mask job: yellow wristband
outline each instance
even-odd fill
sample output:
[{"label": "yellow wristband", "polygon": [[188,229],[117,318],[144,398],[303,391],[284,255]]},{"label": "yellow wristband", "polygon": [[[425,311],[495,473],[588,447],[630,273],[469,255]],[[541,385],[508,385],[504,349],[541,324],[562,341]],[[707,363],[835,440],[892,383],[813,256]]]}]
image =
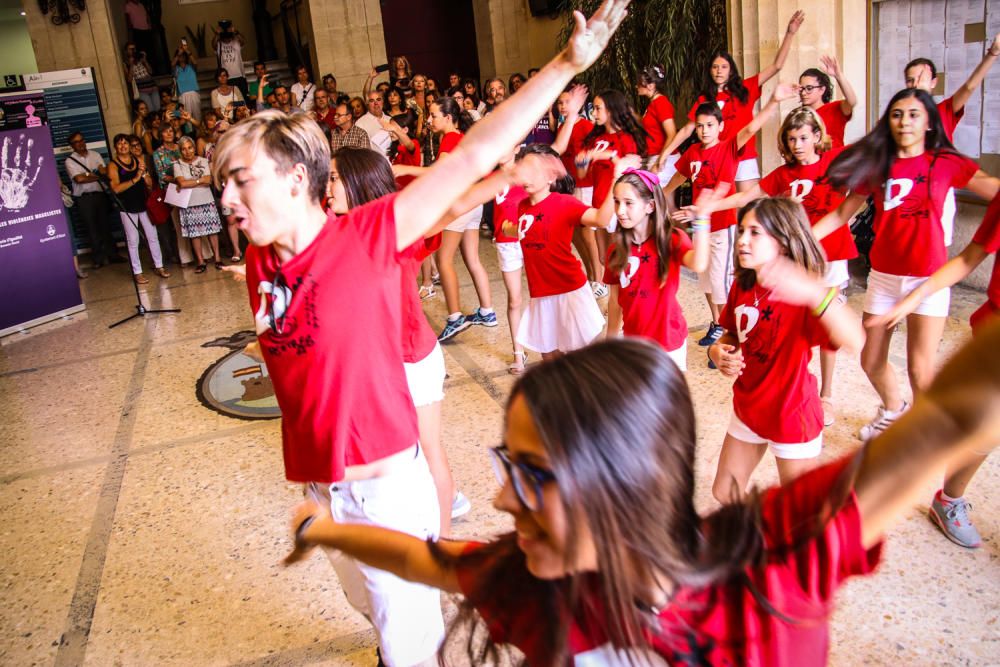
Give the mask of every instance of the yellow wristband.
[{"label": "yellow wristband", "polygon": [[817,307],[812,312],[813,315],[818,318],[822,317],[839,292],[838,287],[831,287],[828,291],[823,299]]}]

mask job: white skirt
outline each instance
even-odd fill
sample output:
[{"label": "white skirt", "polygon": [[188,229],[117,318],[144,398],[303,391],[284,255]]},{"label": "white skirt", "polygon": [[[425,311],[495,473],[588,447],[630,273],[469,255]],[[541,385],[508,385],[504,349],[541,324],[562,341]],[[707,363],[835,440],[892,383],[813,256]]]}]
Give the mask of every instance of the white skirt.
[{"label": "white skirt", "polygon": [[556,351],[567,352],[584,347],[595,339],[604,329],[606,322],[588,283],[568,293],[529,299],[529,304],[522,316],[516,338],[518,343],[530,350],[540,353],[547,353]]}]

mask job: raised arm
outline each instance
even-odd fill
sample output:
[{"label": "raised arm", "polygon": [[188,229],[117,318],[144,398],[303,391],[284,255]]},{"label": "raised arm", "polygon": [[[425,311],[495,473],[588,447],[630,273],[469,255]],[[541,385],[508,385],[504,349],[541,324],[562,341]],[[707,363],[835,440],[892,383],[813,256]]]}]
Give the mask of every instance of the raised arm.
[{"label": "raised arm", "polygon": [[831,211],[812,227],[812,232],[817,240],[821,240],[838,229],[842,225],[847,224],[850,220],[861,208],[865,204],[867,197],[859,194],[851,193],[845,199],[836,210]]},{"label": "raised arm", "polygon": [[586,101],[588,94],[588,90],[586,86],[579,84],[572,87],[569,92],[569,99],[567,103],[567,110],[566,117],[552,145],[553,149],[561,155],[565,153],[568,148],[574,126],[579,119],[579,113]]},{"label": "raised arm", "polygon": [[761,86],[776,75],[783,68],[790,50],[792,40],[803,22],[805,17],[804,11],[798,10],[793,15],[789,21],[785,34],[780,45],[774,61],[771,65],[762,70],[758,75],[758,82]]},{"label": "raised arm", "polygon": [[605,0],[589,22],[578,12],[574,12],[576,26],[567,46],[535,76],[530,79],[517,93],[472,128],[445,163],[435,163],[427,173],[416,180],[398,195],[395,201],[397,240],[397,247],[402,249],[423,236],[440,218],[457,198],[477,180],[489,172],[500,159],[506,150],[526,136],[537,119],[545,113],[555,97],[575,75],[589,67],[600,55],[625,15],[629,0]]},{"label": "raised arm", "polygon": [[783,83],[779,83],[776,87],[774,93],[769,101],[758,114],[754,116],[751,122],[741,129],[737,136],[737,146],[741,148],[746,144],[767,121],[773,115],[778,111],[780,102],[797,97],[797,90],[796,86]]},{"label": "raised arm", "polygon": [[[292,528],[295,545],[294,549],[285,559],[285,565],[297,562],[307,556],[313,547],[320,545],[334,548],[373,567],[389,572],[408,581],[419,583],[453,593],[461,592],[455,570],[440,563],[433,555],[427,542],[411,535],[376,526],[337,523],[317,503],[307,502],[297,506],[292,522]],[[443,541],[439,543],[439,547],[457,556],[465,550],[467,543]]]},{"label": "raised arm", "polygon": [[832,56],[820,56],[821,63],[826,72],[834,77],[844,97],[841,101],[841,111],[846,116],[851,116],[857,103],[857,97],[855,92],[848,79],[844,75],[837,59]]},{"label": "raised arm", "polygon": [[962,110],[975,90],[981,85],[985,77],[1000,55],[1000,33],[998,33],[990,45],[981,61],[976,67],[962,86],[957,89],[952,98],[953,109],[956,113]]},{"label": "raised arm", "polygon": [[854,485],[862,521],[862,542],[867,548],[876,544],[887,530],[911,511],[933,482],[938,484],[945,468],[956,469],[971,458],[990,452],[1000,441],[1000,339],[1000,318],[994,318],[974,339],[957,353],[935,377],[930,387],[916,397],[913,407],[866,447],[861,454]]},{"label": "raised arm", "polygon": [[371,91],[372,84],[378,73],[373,67],[369,73],[363,85],[363,98],[367,104],[368,101],[368,97]]},{"label": "raised arm", "polygon": [[758,282],[762,288],[771,290],[771,298],[784,303],[808,307],[826,331],[833,346],[852,354],[858,353],[864,345],[865,333],[860,319],[853,310],[836,300],[836,288],[830,288],[824,284],[821,277],[808,273],[804,268],[785,257],[780,256],[757,272]]}]

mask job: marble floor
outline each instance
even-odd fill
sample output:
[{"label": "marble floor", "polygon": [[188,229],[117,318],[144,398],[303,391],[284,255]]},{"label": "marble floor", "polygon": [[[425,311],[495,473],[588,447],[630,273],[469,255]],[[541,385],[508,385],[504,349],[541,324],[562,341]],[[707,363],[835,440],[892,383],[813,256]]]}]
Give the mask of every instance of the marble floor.
[{"label": "marble floor", "polygon": [[[288,510],[300,497],[300,489],[283,481],[278,420],[243,421],[206,409],[195,395],[198,378],[227,351],[202,344],[252,327],[244,286],[211,268],[202,276],[178,268],[167,281],[153,276],[143,292],[150,306],[183,308],[182,314],[150,316],[109,330],[107,325],[133,312],[134,296],[124,265],[113,265],[80,282],[88,307],[84,313],[0,340],[0,513],[0,665],[375,665],[373,633],[345,602],[328,561],[319,556],[288,570],[278,564],[288,548]],[[924,506],[917,506],[891,535],[879,575],[849,583],[841,593],[832,625],[832,665],[1000,665],[1000,456],[988,462],[970,489],[976,523],[985,540],[981,550],[966,551],[946,541],[927,520]],[[472,500],[473,510],[453,528],[457,536],[483,537],[505,529],[509,522],[489,505],[497,488],[484,450],[499,439],[503,403],[514,381],[507,372],[509,341],[504,317],[496,329],[473,328],[445,347],[449,377],[444,408],[444,439],[459,487]],[[703,350],[695,345],[708,315],[693,282],[685,279],[679,296],[691,326],[688,375],[699,417],[698,507],[711,510],[710,483],[729,414],[730,382],[705,368]],[[853,434],[873,413],[877,401],[855,359],[841,358],[837,378],[837,422],[827,430],[826,461],[859,446]],[[957,289],[941,352],[945,357],[968,337],[967,316],[983,296]],[[484,242],[480,251],[490,272],[498,312],[504,313],[504,296],[493,249]],[[754,478],[762,486],[777,481],[773,461],[767,459]],[[445,309],[440,296],[425,305],[430,321],[441,323]],[[464,269],[460,271],[465,309],[474,306],[475,295]],[[892,355],[900,369],[905,350],[898,335]]]}]

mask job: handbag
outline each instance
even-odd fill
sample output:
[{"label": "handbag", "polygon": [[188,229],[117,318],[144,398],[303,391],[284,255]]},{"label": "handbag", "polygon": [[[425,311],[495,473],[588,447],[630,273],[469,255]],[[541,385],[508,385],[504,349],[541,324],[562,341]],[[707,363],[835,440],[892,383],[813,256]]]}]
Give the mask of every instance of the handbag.
[{"label": "handbag", "polygon": [[164,201],[165,197],[164,191],[158,187],[153,187],[149,192],[146,201],[146,206],[147,214],[151,222],[155,225],[161,225],[166,223],[171,217],[171,207]]}]

